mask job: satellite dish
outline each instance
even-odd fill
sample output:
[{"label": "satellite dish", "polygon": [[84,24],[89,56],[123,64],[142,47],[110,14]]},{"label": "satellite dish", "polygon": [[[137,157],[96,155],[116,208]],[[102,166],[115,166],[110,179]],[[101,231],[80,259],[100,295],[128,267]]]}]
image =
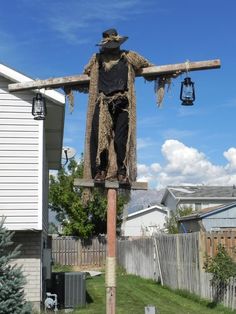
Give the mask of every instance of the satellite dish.
[{"label": "satellite dish", "polygon": [[62,159],[66,159],[67,161],[72,158],[76,155],[76,150],[74,148],[68,147],[63,147],[62,150]]}]

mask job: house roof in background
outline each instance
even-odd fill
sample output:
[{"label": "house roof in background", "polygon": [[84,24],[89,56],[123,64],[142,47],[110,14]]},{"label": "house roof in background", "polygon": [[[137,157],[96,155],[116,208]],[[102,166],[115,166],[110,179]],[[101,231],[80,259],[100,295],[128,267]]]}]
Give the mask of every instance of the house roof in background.
[{"label": "house roof in background", "polygon": [[231,208],[236,207],[236,202],[235,202],[228,204],[224,205],[214,206],[205,208],[199,211],[189,215],[185,216],[179,218],[178,221],[183,221],[196,219],[200,219],[205,217],[210,216],[219,212],[231,209]]},{"label": "house roof in background", "polygon": [[161,204],[155,204],[157,205],[150,206],[146,208],[142,209],[132,213],[128,214],[127,218],[129,219],[133,219],[134,217],[147,214],[149,212],[154,211],[156,210],[167,214],[168,211],[166,207]]},{"label": "house roof in background", "polygon": [[216,199],[214,200],[223,199],[227,199],[236,200],[236,186],[168,186],[163,196],[161,203],[164,201],[169,193],[176,199],[186,199],[184,200],[193,199],[210,199],[208,200]]}]

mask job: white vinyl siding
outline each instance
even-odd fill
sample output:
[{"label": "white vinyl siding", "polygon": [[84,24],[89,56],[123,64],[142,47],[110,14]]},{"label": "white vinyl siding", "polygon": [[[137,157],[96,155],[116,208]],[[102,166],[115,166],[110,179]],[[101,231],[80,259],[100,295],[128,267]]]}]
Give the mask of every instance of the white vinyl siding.
[{"label": "white vinyl siding", "polygon": [[146,208],[148,209],[138,211],[131,214],[125,219],[124,220],[121,227],[123,236],[150,236],[158,232],[163,229],[164,229],[164,225],[166,221],[167,213],[167,212],[158,208],[153,206],[153,208]]},{"label": "white vinyl siding", "polygon": [[42,190],[42,230],[46,232],[47,234],[48,228],[48,201],[49,181],[49,172],[47,159],[46,140],[46,135],[44,132],[43,149],[43,159],[42,166],[43,174],[42,183],[43,181]]},{"label": "white vinyl siding", "polygon": [[12,94],[8,93],[8,84],[12,82],[0,77],[0,216],[6,216],[6,227],[11,230],[40,229],[39,216],[42,210],[39,206],[41,196],[39,190],[40,157],[40,137],[42,137],[42,121],[36,121],[32,118],[31,111],[31,105],[33,93],[29,92]]},{"label": "white vinyl siding", "polygon": [[43,173],[45,174],[44,178],[43,191],[43,218],[42,216],[43,224],[42,228],[46,233],[48,230],[48,199],[49,183],[48,179],[49,180],[48,172],[47,170]]},{"label": "white vinyl siding", "polygon": [[43,241],[42,234],[46,238],[48,218],[48,169],[58,169],[60,164],[63,134],[65,96],[53,90],[44,91],[47,101],[48,114],[45,121],[35,121],[31,113],[32,99],[35,93],[30,91],[11,93],[8,90],[8,84],[16,82],[23,82],[30,81],[30,78],[0,63],[0,216],[6,216],[6,227],[11,230],[15,230],[14,242],[21,244],[21,254],[14,262],[22,266],[22,270],[26,276],[27,282],[25,288],[26,300],[33,302],[39,310],[43,300],[42,288],[43,284],[42,259]]}]

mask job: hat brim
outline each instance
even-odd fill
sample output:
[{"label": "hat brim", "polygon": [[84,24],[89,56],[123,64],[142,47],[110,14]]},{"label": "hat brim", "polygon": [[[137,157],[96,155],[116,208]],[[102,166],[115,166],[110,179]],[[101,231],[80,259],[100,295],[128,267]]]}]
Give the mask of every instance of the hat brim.
[{"label": "hat brim", "polygon": [[123,36],[118,40],[113,40],[106,42],[105,42],[102,40],[99,44],[98,42],[97,46],[101,46],[102,48],[113,49],[117,48],[127,40],[128,38],[127,36]]}]

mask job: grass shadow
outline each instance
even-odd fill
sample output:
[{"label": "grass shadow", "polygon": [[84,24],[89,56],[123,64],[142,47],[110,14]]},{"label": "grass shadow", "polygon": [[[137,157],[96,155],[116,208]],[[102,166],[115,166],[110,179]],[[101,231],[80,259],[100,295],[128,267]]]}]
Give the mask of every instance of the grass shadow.
[{"label": "grass shadow", "polygon": [[213,309],[216,307],[217,307],[218,303],[215,301],[213,301],[209,303],[205,306],[208,308]]},{"label": "grass shadow", "polygon": [[89,304],[94,303],[94,301],[90,294],[86,291],[86,303]]}]

